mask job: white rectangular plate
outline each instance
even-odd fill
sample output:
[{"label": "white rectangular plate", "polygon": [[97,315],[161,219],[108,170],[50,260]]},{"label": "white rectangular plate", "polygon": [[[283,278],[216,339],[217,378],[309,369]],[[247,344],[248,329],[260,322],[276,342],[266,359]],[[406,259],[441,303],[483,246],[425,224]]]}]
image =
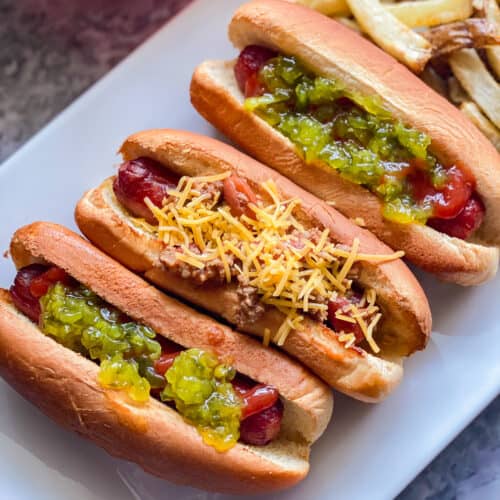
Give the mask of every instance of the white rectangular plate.
[{"label": "white rectangular plate", "polygon": [[[315,498],[358,499],[386,499],[396,495],[500,390],[498,298],[500,294],[500,278],[481,287],[465,289],[440,283],[428,276],[421,276],[434,312],[434,333],[427,350],[412,357],[406,364],[405,380],[388,400],[376,406],[359,403],[340,396],[336,398],[333,420],[327,432],[313,448],[309,478],[293,489],[267,497],[293,499]],[[35,220],[55,221],[74,228],[73,208],[83,193],[111,174],[119,160],[115,152],[124,138],[132,132],[153,127],[179,128],[216,135],[190,106],[188,91],[192,69],[204,59],[232,57],[236,54],[226,39],[227,22],[240,1],[199,0],[189,7],[72,105],[17,153],[0,167],[0,250],[6,250],[15,228]],[[3,459],[0,469],[0,498],[75,499],[120,499],[133,497],[147,500],[160,498],[201,499],[228,498],[174,485],[151,477],[132,464],[112,458],[95,446],[60,428],[23,400],[2,381],[0,385],[0,448]],[[0,285],[8,288],[14,275],[14,267],[8,259],[0,259]]]}]

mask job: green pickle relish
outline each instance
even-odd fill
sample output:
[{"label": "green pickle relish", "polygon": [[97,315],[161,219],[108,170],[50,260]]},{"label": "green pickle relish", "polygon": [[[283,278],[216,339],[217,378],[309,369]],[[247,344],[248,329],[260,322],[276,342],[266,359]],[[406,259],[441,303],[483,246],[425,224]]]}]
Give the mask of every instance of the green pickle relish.
[{"label": "green pickle relish", "polygon": [[160,397],[162,401],[174,404],[178,412],[190,423],[196,427],[205,442],[220,451],[228,450],[238,441],[242,403],[231,383],[235,375],[234,369],[221,363],[215,355],[198,349],[188,349],[181,352],[163,377],[154,370],[154,363],[161,356],[161,344],[155,340],[156,334],[151,328],[131,321],[83,285],[74,287],[58,282],[40,299],[41,311],[40,325],[43,332],[61,344],[99,363],[98,381],[105,388],[125,391],[132,400],[141,403],[148,401],[151,388],[161,389]]},{"label": "green pickle relish", "polygon": [[190,349],[180,353],[176,358],[172,366],[166,373],[167,385],[161,394],[161,400],[168,402],[174,402],[177,409],[186,419],[196,425],[205,442],[220,451],[224,451],[230,448],[238,441],[241,415],[241,402],[230,381],[235,377],[235,370],[220,363],[215,355],[198,349]]},{"label": "green pickle relish", "polygon": [[161,346],[155,339],[156,333],[148,327],[130,321],[122,322],[123,315],[84,286],[72,287],[57,283],[40,299],[42,309],[41,326],[44,333],[52,337],[63,345],[92,359],[100,362],[99,382],[105,387],[125,390],[134,401],[141,402],[147,401],[151,386],[158,382],[147,367],[153,367],[153,363],[161,355]]},{"label": "green pickle relish", "polygon": [[404,223],[415,222],[425,223],[432,214],[432,207],[420,204],[412,197],[411,188],[406,180],[411,160],[417,160],[426,167],[434,187],[442,187],[447,180],[446,170],[428,150],[430,139],[428,135],[408,127],[391,117],[377,96],[363,96],[349,90],[340,82],[312,74],[308,71],[293,57],[279,55],[267,61],[260,70],[258,77],[265,90],[262,96],[246,98],[245,108],[255,113],[291,140],[307,162],[322,161],[353,183],[364,185],[384,201],[384,218]]}]

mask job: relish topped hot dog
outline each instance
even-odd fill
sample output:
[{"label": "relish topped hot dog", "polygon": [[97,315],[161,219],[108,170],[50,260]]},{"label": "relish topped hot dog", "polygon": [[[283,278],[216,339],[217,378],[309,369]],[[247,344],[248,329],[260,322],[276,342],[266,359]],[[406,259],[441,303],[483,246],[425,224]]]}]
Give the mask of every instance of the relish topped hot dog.
[{"label": "relish topped hot dog", "polygon": [[77,204],[76,219],[82,231],[96,244],[158,285],[220,316],[243,331],[263,337],[266,345],[273,341],[301,361],[335,388],[367,401],[380,400],[399,380],[402,373],[398,359],[424,347],[430,328],[430,312],[422,291],[409,271],[399,259],[402,253],[395,253],[326,205],[271,170],[217,141],[185,132],[157,130],[143,132],[130,137],[122,147],[124,160],[116,176],[89,193]]},{"label": "relish topped hot dog", "polygon": [[[323,432],[331,412],[331,395],[323,384],[294,362],[170,299],[107,257],[75,234],[55,224],[36,223],[16,231],[10,252],[19,270],[10,291],[1,291],[0,310],[0,372],[7,381],[50,416],[92,439],[112,453],[137,462],[148,471],[165,478],[219,491],[248,491],[250,479],[260,478],[251,489],[259,492],[285,487],[299,481],[307,472],[308,445]],[[288,464],[275,462],[273,456],[280,453]],[[281,379],[273,382],[279,365]],[[297,387],[286,388],[287,383],[295,383]],[[258,359],[266,366],[255,365]]]},{"label": "relish topped hot dog", "polygon": [[[173,404],[178,412],[198,428],[205,442],[220,451],[230,449],[238,439],[247,444],[264,445],[276,438],[280,429],[283,407],[278,398],[278,391],[272,386],[247,381],[243,384],[232,367],[223,364],[212,354],[196,348],[188,350],[158,335],[151,329],[133,321],[114,307],[106,303],[90,290],[74,280],[60,267],[33,264],[20,269],[9,292],[17,309],[27,315],[47,335],[63,345],[99,363],[100,367],[98,382],[106,388],[123,390],[134,402],[146,402],[153,391],[164,402]],[[253,423],[247,419],[253,416],[253,420],[266,423],[257,431],[267,439],[256,439],[256,434],[245,430]],[[188,378],[192,379],[192,390],[185,386]],[[200,399],[200,387],[206,387],[205,395]],[[224,415],[219,421],[213,421],[216,414]]]},{"label": "relish topped hot dog", "polygon": [[275,53],[262,46],[250,45],[241,50],[234,68],[235,77],[241,91],[245,96],[245,109],[256,114],[295,144],[306,162],[321,161],[351,182],[364,186],[382,200],[384,218],[399,223],[426,223],[446,234],[463,239],[470,237],[480,226],[484,217],[485,207],[475,189],[475,179],[471,172],[462,165],[444,165],[429,151],[430,137],[426,134],[395,120],[376,98],[369,98],[350,91],[341,82],[311,73],[294,57]]},{"label": "relish topped hot dog", "polygon": [[344,215],[362,220],[367,227],[392,247],[404,250],[408,259],[443,278],[462,284],[476,284],[494,275],[498,264],[498,250],[489,246],[499,244],[500,188],[496,180],[500,171],[500,160],[497,152],[458,111],[402,66],[364,39],[338,23],[310,10],[278,0],[259,0],[242,6],[233,17],[229,29],[230,39],[241,52],[234,62],[211,61],[200,65],[194,73],[191,88],[191,101],[201,114],[249,152],[321,198],[332,202]]}]

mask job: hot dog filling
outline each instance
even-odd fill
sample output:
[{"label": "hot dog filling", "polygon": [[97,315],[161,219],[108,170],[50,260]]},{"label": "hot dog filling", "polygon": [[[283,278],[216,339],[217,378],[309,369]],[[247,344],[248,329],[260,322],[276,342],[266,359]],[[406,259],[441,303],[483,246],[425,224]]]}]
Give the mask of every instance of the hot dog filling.
[{"label": "hot dog filling", "polygon": [[404,223],[419,223],[426,224],[450,236],[466,239],[482,224],[485,208],[475,189],[475,179],[465,167],[459,164],[443,166],[429,150],[431,137],[394,119],[377,97],[363,96],[351,91],[341,82],[319,76],[306,69],[295,57],[281,55],[261,46],[248,46],[240,54],[235,67],[235,77],[246,98],[244,108],[256,114],[292,141],[307,162],[320,161],[339,172],[341,176],[356,184],[363,185],[383,200],[383,215],[388,220]]},{"label": "hot dog filling", "polygon": [[60,268],[34,264],[19,270],[10,291],[15,306],[39,326],[42,332],[66,347],[96,362],[100,366],[98,380],[103,387],[125,391],[130,398],[138,403],[146,402],[151,395],[173,407],[190,423],[196,427],[205,442],[220,451],[228,450],[239,440],[247,444],[264,445],[275,439],[279,432],[283,411],[283,407],[276,389],[267,385],[259,384],[239,374],[229,365],[222,362],[212,353],[194,348],[186,349],[157,334],[150,328],[135,322],[70,277]]},{"label": "hot dog filling", "polygon": [[[363,261],[382,262],[401,257],[401,252],[389,255],[370,255],[359,252],[359,240],[355,238],[351,246],[339,245],[331,240],[328,229],[305,226],[300,199],[283,199],[272,179],[253,187],[244,179],[228,172],[211,176],[174,178],[171,171],[148,158],[139,158],[122,164],[113,183],[115,195],[125,208],[135,216],[135,224],[158,238],[162,244],[160,260],[166,269],[201,286],[223,286],[234,283],[241,302],[236,323],[241,328],[258,320],[267,308],[275,308],[283,313],[284,319],[277,331],[266,330],[263,341],[267,345],[270,340],[282,346],[291,330],[299,327],[307,315],[327,324],[347,348],[359,346],[376,353],[380,351],[376,338],[383,314],[376,301],[375,290],[363,288],[354,282],[359,271],[358,263]],[[162,180],[158,175],[162,169],[166,172]]]}]

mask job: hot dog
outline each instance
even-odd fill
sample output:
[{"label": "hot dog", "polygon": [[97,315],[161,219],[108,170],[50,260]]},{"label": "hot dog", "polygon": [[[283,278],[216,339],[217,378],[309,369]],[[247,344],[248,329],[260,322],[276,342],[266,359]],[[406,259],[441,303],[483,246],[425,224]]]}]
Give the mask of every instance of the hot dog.
[{"label": "hot dog", "polygon": [[191,101],[199,113],[245,150],[322,199],[334,202],[337,209],[350,218],[362,219],[363,224],[391,247],[404,250],[407,259],[443,279],[465,285],[478,284],[492,277],[497,271],[500,236],[500,157],[492,145],[450,104],[392,58],[348,28],[311,10],[279,0],[258,0],[239,7],[229,26],[229,38],[241,52],[235,62],[208,61],[196,68],[191,85]]},{"label": "hot dog", "polygon": [[78,226],[93,243],[127,266],[161,287],[222,318],[242,331],[263,337],[265,344],[273,342],[298,359],[334,388],[365,401],[379,401],[397,385],[402,375],[401,358],[425,347],[431,326],[429,306],[422,290],[411,273],[395,253],[368,232],[353,224],[334,209],[274,171],[219,141],[187,132],[168,130],[152,130],[138,133],[128,138],[120,148],[124,160],[116,175],[89,192],[78,203],[75,214]]},{"label": "hot dog", "polygon": [[165,479],[210,490],[230,492],[266,491],[288,487],[307,475],[309,445],[321,435],[331,415],[332,397],[328,387],[286,356],[224,326],[166,296],[67,229],[51,223],[35,223],[18,230],[12,239],[11,254],[18,271],[10,291],[0,290],[0,375],[21,394],[62,425],[92,440],[112,454],[136,462],[147,471]]}]

